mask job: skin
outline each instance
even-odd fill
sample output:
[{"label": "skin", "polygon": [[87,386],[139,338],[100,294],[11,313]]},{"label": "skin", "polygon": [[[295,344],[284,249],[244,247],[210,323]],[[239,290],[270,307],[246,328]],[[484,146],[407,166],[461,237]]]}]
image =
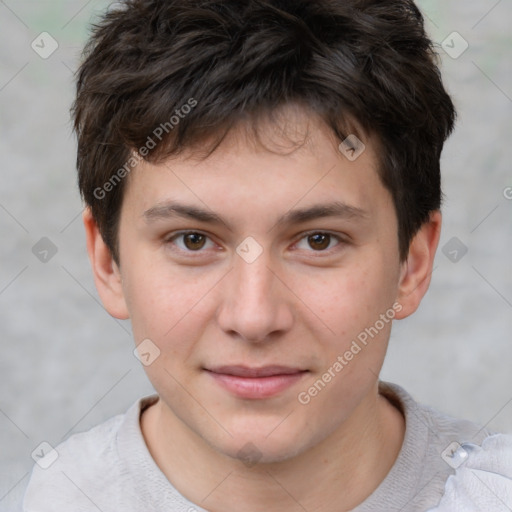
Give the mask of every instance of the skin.
[{"label": "skin", "polygon": [[[136,344],[148,338],[160,349],[160,356],[145,370],[161,399],[142,414],[141,428],[151,454],[170,482],[188,499],[211,512],[297,511],[348,511],[363,501],[378,487],[394,463],[402,445],[405,427],[401,413],[378,393],[378,380],[391,330],[391,321],[305,406],[298,401],[298,394],[309,389],[350,347],[353,340],[396,303],[401,306],[394,318],[403,319],[415,311],[428,288],[441,227],[441,214],[434,211],[412,241],[407,260],[400,263],[396,215],[391,195],[377,177],[377,141],[367,136],[365,152],[352,163],[338,149],[335,138],[318,119],[297,108],[286,107],[281,126],[267,125],[265,147],[252,141],[242,126],[233,131],[207,160],[200,161],[188,153],[155,166],[144,162],[129,175],[119,226],[120,266],[115,264],[88,209],[84,214],[88,250],[99,294],[108,312],[116,318],[131,319]],[[308,370],[295,384],[269,399],[239,399],[221,387],[203,368],[231,364],[259,367],[276,364]],[[277,219],[290,211],[333,202],[337,200],[364,211],[364,216],[325,217],[292,224],[277,224]],[[226,223],[215,224],[166,214],[162,206],[171,200],[217,213]],[[263,251],[256,260],[248,264],[235,250],[249,236],[255,239]],[[249,443],[257,457],[245,464],[240,450]],[[174,235],[185,229],[206,235],[192,240]],[[306,137],[291,146],[289,127]],[[307,238],[311,231],[332,234],[330,238]]]}]

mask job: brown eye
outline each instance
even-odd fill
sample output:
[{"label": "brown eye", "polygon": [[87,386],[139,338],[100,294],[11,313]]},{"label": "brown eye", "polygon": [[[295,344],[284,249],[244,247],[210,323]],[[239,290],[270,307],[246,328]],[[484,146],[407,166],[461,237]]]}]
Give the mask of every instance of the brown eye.
[{"label": "brown eye", "polygon": [[209,236],[200,232],[190,231],[185,231],[169,236],[165,241],[166,247],[179,257],[197,258],[201,257],[212,256],[216,251],[216,244]]},{"label": "brown eye", "polygon": [[308,236],[308,244],[312,249],[320,251],[324,250],[329,247],[331,240],[331,235],[323,233],[317,233]]},{"label": "brown eye", "polygon": [[192,251],[196,251],[202,249],[206,242],[206,236],[198,233],[190,233],[182,235],[184,244],[186,248]]},{"label": "brown eye", "polygon": [[[347,244],[342,237],[328,232],[318,231],[311,231],[308,233],[304,233],[299,241],[294,248],[311,253],[323,253],[327,256],[338,250],[340,250]],[[319,257],[322,254],[318,254]]]}]

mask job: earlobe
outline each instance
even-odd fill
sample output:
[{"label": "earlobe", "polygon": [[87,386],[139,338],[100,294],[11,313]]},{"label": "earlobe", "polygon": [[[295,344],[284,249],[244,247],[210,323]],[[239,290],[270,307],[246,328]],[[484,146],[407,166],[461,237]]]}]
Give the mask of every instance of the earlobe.
[{"label": "earlobe", "polygon": [[429,288],[435,255],[438,246],[441,230],[442,219],[441,212],[437,211],[431,213],[429,221],[422,226],[411,242],[407,260],[402,265],[397,300],[402,305],[402,309],[396,316],[397,319],[405,318],[417,310],[422,299]]},{"label": "earlobe", "polygon": [[113,259],[110,251],[106,245],[99,231],[99,229],[91,213],[90,208],[86,208],[82,216],[86,234],[87,249],[93,272],[96,288],[103,304],[108,313],[114,317],[120,319],[125,319],[129,318],[129,314],[124,295],[120,270],[118,266]]}]

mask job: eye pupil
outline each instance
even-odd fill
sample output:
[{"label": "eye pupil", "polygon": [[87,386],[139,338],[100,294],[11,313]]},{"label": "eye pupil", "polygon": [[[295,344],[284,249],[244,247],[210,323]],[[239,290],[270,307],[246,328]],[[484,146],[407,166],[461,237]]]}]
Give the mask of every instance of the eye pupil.
[{"label": "eye pupil", "polygon": [[319,234],[310,235],[308,238],[308,242],[313,249],[320,250],[326,249],[329,245],[330,241],[330,235],[328,234],[323,234],[317,233]]},{"label": "eye pupil", "polygon": [[184,242],[188,249],[193,250],[201,249],[204,246],[205,242],[205,236],[197,233],[191,233],[184,235]]}]

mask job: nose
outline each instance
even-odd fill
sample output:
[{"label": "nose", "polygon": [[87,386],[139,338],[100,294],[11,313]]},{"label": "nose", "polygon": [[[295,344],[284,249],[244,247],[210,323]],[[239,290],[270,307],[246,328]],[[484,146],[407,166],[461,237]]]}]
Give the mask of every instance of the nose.
[{"label": "nose", "polygon": [[234,265],[223,288],[221,305],[217,313],[217,320],[222,330],[231,336],[252,343],[259,343],[272,340],[290,330],[293,323],[292,294],[276,271],[270,268],[270,262],[266,252],[262,253],[256,261],[249,263],[237,255],[235,256]]}]

